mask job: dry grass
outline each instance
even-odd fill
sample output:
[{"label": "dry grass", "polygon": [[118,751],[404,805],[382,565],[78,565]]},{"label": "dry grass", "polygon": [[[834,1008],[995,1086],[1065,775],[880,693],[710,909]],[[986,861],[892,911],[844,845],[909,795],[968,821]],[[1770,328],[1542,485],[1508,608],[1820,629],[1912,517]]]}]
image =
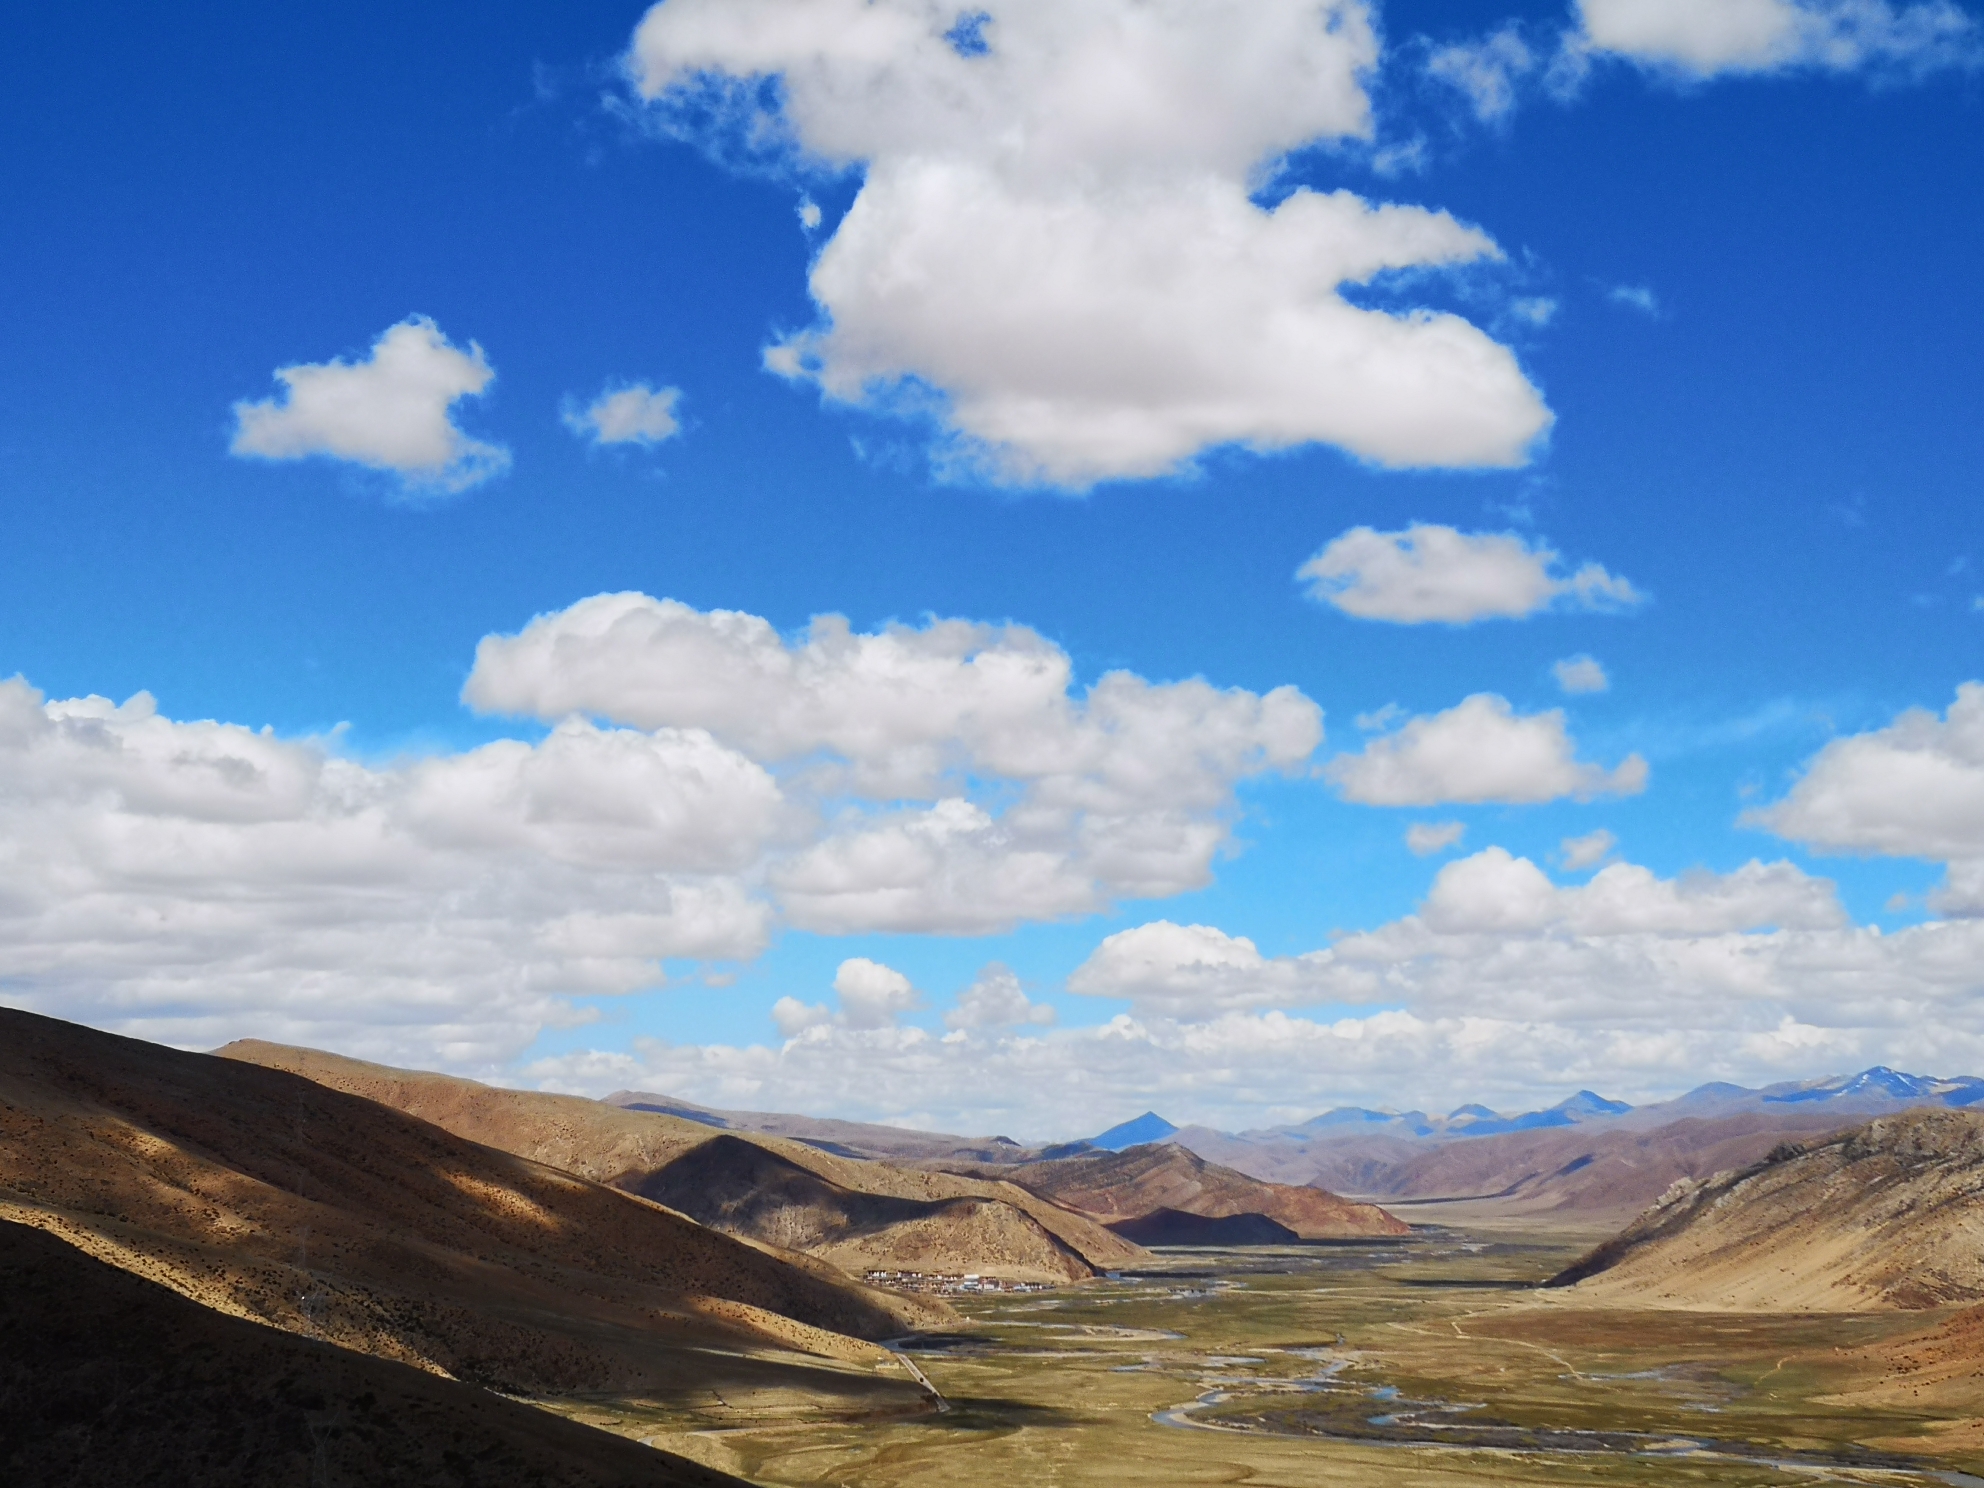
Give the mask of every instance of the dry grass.
[{"label": "dry grass", "polygon": [[[1157,1276],[1133,1277],[1041,1298],[967,1300],[968,1327],[917,1350],[915,1358],[953,1406],[947,1415],[862,1423],[760,1424],[682,1412],[619,1413],[604,1400],[593,1405],[628,1431],[780,1488],[907,1488],[966,1483],[1167,1488],[1215,1484],[1397,1488],[1498,1484],[1743,1485],[1930,1483],[1925,1469],[1976,1468],[1984,1397],[1974,1377],[1948,1370],[1936,1400],[1895,1392],[1896,1349],[1929,1349],[1923,1329],[1945,1328],[1941,1356],[1970,1358],[1975,1321],[1890,1313],[1801,1316],[1592,1309],[1520,1286],[1548,1277],[1575,1253],[1571,1245],[1515,1235],[1272,1251],[1171,1254]],[[1152,1418],[1218,1390],[1228,1397],[1197,1417],[1230,1430],[1187,1429]],[[1426,1420],[1469,1421],[1477,1436],[1448,1430],[1449,1447],[1421,1446]],[[1644,1453],[1648,1445],[1685,1439],[1725,1445],[1718,1454]],[[1926,1460],[1924,1469],[1906,1470],[1894,1454]],[[1332,1389],[1303,1385],[1334,1369]]]}]

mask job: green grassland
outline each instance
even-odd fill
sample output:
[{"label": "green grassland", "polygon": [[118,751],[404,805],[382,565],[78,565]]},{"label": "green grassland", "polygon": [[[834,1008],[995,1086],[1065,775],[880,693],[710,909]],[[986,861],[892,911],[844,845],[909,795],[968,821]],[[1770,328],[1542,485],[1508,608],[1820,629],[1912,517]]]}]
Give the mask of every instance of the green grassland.
[{"label": "green grassland", "polygon": [[1043,1296],[962,1298],[965,1329],[906,1345],[947,1408],[914,1410],[900,1365],[870,1371],[832,1399],[762,1392],[747,1398],[564,1402],[567,1411],[768,1484],[887,1488],[958,1483],[1067,1485],[1360,1485],[1567,1484],[1700,1485],[1961,1483],[1984,1462],[1955,1450],[1938,1428],[1984,1413],[1984,1392],[1864,1403],[1888,1373],[1883,1347],[1936,1321],[1922,1314],[1745,1316],[1585,1309],[1565,1294],[1531,1291],[1578,1249],[1540,1236],[1447,1233],[1399,1241],[1222,1252],[1170,1252],[1148,1270]]}]

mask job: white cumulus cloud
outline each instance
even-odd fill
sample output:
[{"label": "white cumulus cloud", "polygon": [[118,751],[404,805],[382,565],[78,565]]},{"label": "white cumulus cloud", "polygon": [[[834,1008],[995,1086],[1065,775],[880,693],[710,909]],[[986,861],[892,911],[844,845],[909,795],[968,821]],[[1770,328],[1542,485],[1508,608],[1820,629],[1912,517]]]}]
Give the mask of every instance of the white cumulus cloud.
[{"label": "white cumulus cloud", "polygon": [[833,1013],[823,1004],[806,1004],[788,995],[780,997],[772,1008],[772,1018],[781,1035],[788,1039],[794,1038],[809,1029],[833,1023]]},{"label": "white cumulus cloud", "polygon": [[[1029,630],[943,621],[861,635],[829,617],[789,642],[758,617],[608,595],[484,643],[468,692],[489,705],[545,713],[542,735],[376,765],[341,757],[332,742],[162,716],[149,698],[47,700],[20,678],[0,683],[0,990],[7,1001],[196,1047],[250,1034],[424,1065],[484,1069],[512,1056],[546,1028],[590,1017],[576,999],[658,986],[668,960],[733,961],[757,956],[777,925],[975,933],[1202,885],[1233,836],[1241,782],[1267,771],[1300,771],[1323,736],[1319,709],[1293,688],[1264,694],[1114,674],[1078,691],[1067,655]],[[773,1016],[794,1037],[827,1019],[853,1030],[904,1008],[892,969],[851,960],[839,980],[837,1015],[788,997]],[[991,976],[966,1005],[993,1010],[1000,985]]]},{"label": "white cumulus cloud", "polygon": [[766,365],[848,404],[936,413],[952,437],[939,458],[1005,481],[1082,488],[1104,479],[1158,476],[1223,443],[1270,450],[1321,441],[1385,466],[1517,466],[1552,418],[1509,350],[1457,315],[1427,310],[1397,313],[1353,305],[1341,292],[1391,270],[1457,267],[1500,257],[1490,237],[1442,212],[1301,189],[1266,207],[1253,194],[1280,156],[1311,143],[1368,137],[1372,122],[1362,79],[1380,55],[1369,12],[1358,0],[991,0],[965,43],[957,9],[922,0],[663,0],[639,24],[629,63],[636,86],[675,131],[862,173],[862,187],[814,263],[809,285],[821,319],[768,349]]},{"label": "white cumulus cloud", "polygon": [[1561,690],[1574,695],[1601,693],[1610,689],[1610,679],[1602,664],[1588,654],[1580,654],[1560,660],[1552,666],[1552,674]]},{"label": "white cumulus cloud", "polygon": [[1266,958],[1251,940],[1202,925],[1183,926],[1162,920],[1109,936],[1068,980],[1071,993],[1131,999],[1139,1015],[1203,1020],[1242,1010],[1320,1003],[1401,1003],[1422,1015],[1506,1015],[1518,999],[1523,1017],[1583,1024],[1653,1013],[1652,1005],[1629,1013],[1608,999],[1631,990],[1657,1003],[1663,970],[1700,954],[1703,969],[1744,934],[1841,933],[1848,925],[1832,885],[1785,863],[1750,863],[1729,874],[1698,873],[1664,881],[1639,865],[1615,863],[1581,886],[1559,887],[1533,862],[1495,846],[1443,866],[1418,913],[1372,931],[1340,937],[1329,949]]},{"label": "white cumulus cloud", "polygon": [[837,970],[834,985],[841,1009],[840,1019],[848,1028],[871,1029],[893,1026],[900,1014],[921,1006],[920,995],[907,977],[898,970],[867,958],[857,957],[844,960]]},{"label": "white cumulus cloud", "polygon": [[364,360],[291,365],[273,374],[286,390],[280,399],[235,403],[236,428],[230,448],[233,454],[280,461],[322,456],[396,474],[410,490],[461,491],[508,468],[508,450],[470,438],[453,421],[453,406],[459,399],[482,394],[495,375],[480,347],[472,342],[466,354],[452,345],[430,318],[414,316],[383,331]]},{"label": "white cumulus cloud", "polygon": [[649,447],[673,437],[681,430],[676,410],[681,390],[672,387],[657,389],[643,383],[605,389],[583,408],[569,404],[561,414],[564,423],[574,433],[596,445],[632,444]]},{"label": "white cumulus cloud", "polygon": [[1584,835],[1562,839],[1559,850],[1560,858],[1564,869],[1575,872],[1589,869],[1604,861],[1617,844],[1616,835],[1602,827]]},{"label": "white cumulus cloud", "polygon": [[1065,1139],[1154,1106],[1176,1119],[1239,1129],[1307,1118],[1326,1105],[1350,1102],[1444,1109],[1462,1097],[1520,1110],[1588,1086],[1636,1100],[1675,1094],[1711,1078],[1754,1085],[1879,1062],[1921,1070],[1984,1066],[1984,921],[1939,921],[1887,935],[1847,922],[1830,885],[1782,862],[1663,880],[1637,865],[1614,864],[1583,887],[1556,887],[1528,861],[1494,850],[1449,866],[1419,913],[1297,956],[1265,956],[1253,942],[1211,926],[1159,922],[1109,936],[1070,979],[1070,991],[1132,1001],[1134,1009],[1096,1027],[940,1036],[912,1027],[859,1030],[824,1023],[779,1046],[677,1045],[646,1039],[627,1052],[581,1053],[535,1063],[527,1076],[551,1087],[595,1093],[626,1086],[669,1089],[711,1105],[824,1112],[944,1130]]},{"label": "white cumulus cloud", "polygon": [[1704,77],[1725,73],[1759,73],[1799,68],[1846,72],[1872,65],[1913,72],[1948,65],[1975,65],[1980,58],[1977,24],[1960,6],[1941,0],[1895,6],[1880,0],[1576,0],[1580,28],[1569,44],[1581,52],[1615,55],[1643,65]]},{"label": "white cumulus cloud", "polygon": [[1832,741],[1819,752],[1783,801],[1749,814],[1745,821],[1820,850],[1891,855],[1944,861],[1984,857],[1984,683],[1965,682],[1943,717],[1925,709],[1909,709],[1886,727]]},{"label": "white cumulus cloud", "polygon": [[1984,915],[1984,683],[1966,681],[1943,716],[1924,709],[1908,709],[1886,727],[1832,741],[1819,752],[1782,802],[1744,814],[1744,825],[1759,826],[1822,851],[1920,858],[1946,864],[1946,881],[1930,898],[1930,908],[1949,914]]},{"label": "white cumulus cloud", "polygon": [[1308,582],[1309,596],[1358,618],[1405,624],[1432,623],[1467,624],[1489,618],[1522,618],[1553,608],[1572,610],[1624,610],[1640,604],[1645,598],[1630,582],[1589,561],[1570,573],[1562,570],[1561,555],[1543,543],[1533,544],[1517,533],[1464,533],[1447,526],[1417,523],[1399,532],[1382,532],[1362,526],[1345,531],[1303,564],[1295,576]]},{"label": "white cumulus cloud", "polygon": [[766,943],[772,914],[741,876],[774,835],[780,803],[776,782],[757,765],[694,730],[642,734],[567,721],[536,745],[512,741],[384,768],[341,759],[317,740],[287,740],[229,723],[169,720],[144,693],[119,706],[99,697],[50,702],[18,678],[0,689],[0,981],[13,1002],[167,1041],[207,1046],[246,1031],[371,1054],[469,1064],[509,1057],[546,1025],[574,1021],[568,998],[656,986],[664,959],[754,957]]},{"label": "white cumulus cloud", "polygon": [[1007,966],[994,961],[986,965],[972,984],[959,994],[956,1006],[944,1016],[945,1025],[953,1030],[1002,1028],[1025,1024],[1046,1025],[1055,1022],[1055,1011],[1051,1005],[1033,1002],[1027,995],[1018,976]]},{"label": "white cumulus cloud", "polygon": [[1113,898],[1172,894],[1207,882],[1213,857],[1229,839],[1236,783],[1260,773],[1300,769],[1323,738],[1321,711],[1293,687],[1259,694],[1192,681],[1159,684],[1117,671],[1077,695],[1067,654],[1028,628],[943,620],[858,634],[840,617],[822,616],[791,641],[759,617],[624,594],[597,596],[481,644],[463,697],[480,710],[554,719],[577,713],[644,728],[693,727],[790,776],[807,791],[876,803],[836,820],[815,844],[774,864],[770,877],[793,923],[820,930],[886,929],[970,933],[1101,908]]},{"label": "white cumulus cloud", "polygon": [[1578,759],[1561,710],[1518,716],[1505,699],[1495,694],[1476,694],[1444,712],[1414,717],[1397,730],[1374,739],[1359,753],[1338,755],[1324,770],[1348,801],[1379,806],[1428,806],[1449,803],[1539,804],[1563,798],[1589,799],[1602,794],[1633,795],[1645,789],[1649,771],[1643,758],[1634,753],[1611,770]]},{"label": "white cumulus cloud", "polygon": [[1437,823],[1413,823],[1408,827],[1405,838],[1408,849],[1417,856],[1429,856],[1446,850],[1458,844],[1465,834],[1465,825],[1457,820]]}]

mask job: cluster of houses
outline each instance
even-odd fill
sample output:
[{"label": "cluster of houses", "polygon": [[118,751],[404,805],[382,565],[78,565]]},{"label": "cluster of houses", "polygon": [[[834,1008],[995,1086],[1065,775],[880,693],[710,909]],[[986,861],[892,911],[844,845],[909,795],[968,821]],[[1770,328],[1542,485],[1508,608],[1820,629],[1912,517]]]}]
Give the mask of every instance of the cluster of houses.
[{"label": "cluster of houses", "polygon": [[883,1270],[865,1272],[864,1280],[871,1285],[902,1291],[939,1295],[1002,1294],[1044,1292],[1053,1289],[1050,1283],[1019,1281],[973,1273],[955,1274]]}]

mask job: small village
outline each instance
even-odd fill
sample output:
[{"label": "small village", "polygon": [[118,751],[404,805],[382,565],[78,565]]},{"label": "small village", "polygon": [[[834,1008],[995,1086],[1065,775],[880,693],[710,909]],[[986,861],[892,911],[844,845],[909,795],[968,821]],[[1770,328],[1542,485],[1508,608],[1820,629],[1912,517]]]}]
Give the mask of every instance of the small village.
[{"label": "small village", "polygon": [[1019,1281],[973,1273],[960,1274],[883,1270],[872,1270],[864,1273],[864,1280],[871,1285],[928,1295],[1019,1294],[1053,1291],[1051,1283]]}]

